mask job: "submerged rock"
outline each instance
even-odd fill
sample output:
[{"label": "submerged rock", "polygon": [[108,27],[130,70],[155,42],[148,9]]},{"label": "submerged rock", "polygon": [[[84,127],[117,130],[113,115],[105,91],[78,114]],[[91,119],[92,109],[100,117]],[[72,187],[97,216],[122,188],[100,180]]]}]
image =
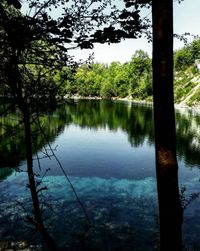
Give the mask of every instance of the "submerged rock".
[{"label": "submerged rock", "polygon": [[0,251],[42,251],[42,246],[40,245],[29,245],[27,241],[23,240],[19,240],[21,241],[0,241]]}]

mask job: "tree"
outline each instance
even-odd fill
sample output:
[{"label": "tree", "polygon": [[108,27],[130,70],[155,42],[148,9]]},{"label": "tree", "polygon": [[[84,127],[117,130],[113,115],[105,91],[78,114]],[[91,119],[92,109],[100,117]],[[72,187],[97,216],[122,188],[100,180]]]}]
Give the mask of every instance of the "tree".
[{"label": "tree", "polygon": [[175,66],[175,70],[185,70],[189,67],[193,65],[194,65],[195,60],[200,58],[200,39],[194,39],[192,43],[185,45],[185,47],[175,52],[174,59]]},{"label": "tree", "polygon": [[[160,217],[160,244],[161,250],[181,250],[182,248],[181,230],[183,213],[179,195],[178,180],[178,167],[176,155],[176,143],[175,120],[174,110],[173,89],[173,1],[165,0],[154,0],[150,1],[146,0],[133,1],[126,1],[126,8],[133,7],[136,9],[131,12],[126,10],[118,17],[125,20],[121,21],[122,29],[124,29],[123,38],[133,37],[144,28],[139,21],[140,20],[138,6],[145,6],[152,3],[153,37],[153,60],[152,64],[153,68],[153,92],[154,114],[155,135],[156,147],[156,163],[157,175],[158,193]],[[133,32],[135,23],[140,24],[135,26],[138,28],[136,33]],[[147,25],[144,29],[148,29]],[[132,18],[135,20],[130,20]]]},{"label": "tree", "polygon": [[185,70],[189,67],[188,66],[192,64],[192,56],[190,51],[188,47],[181,49],[176,52],[174,58],[175,56],[175,69],[178,70]]},{"label": "tree", "polygon": [[131,94],[133,98],[138,98],[142,99],[147,97],[151,95],[152,94],[152,90],[151,71],[152,73],[151,64],[151,60],[148,55],[148,54],[141,50],[137,50],[139,51],[136,51],[131,60],[129,64],[130,94]]},{"label": "tree", "polygon": [[181,225],[182,227],[183,214],[180,200],[178,184],[178,167],[176,155],[176,135],[174,110],[173,89],[173,1],[165,0],[152,0],[152,7],[153,29],[153,87],[154,109],[155,142],[156,152],[156,159],[157,181],[160,219],[160,250],[164,251],[171,250],[182,250]]}]

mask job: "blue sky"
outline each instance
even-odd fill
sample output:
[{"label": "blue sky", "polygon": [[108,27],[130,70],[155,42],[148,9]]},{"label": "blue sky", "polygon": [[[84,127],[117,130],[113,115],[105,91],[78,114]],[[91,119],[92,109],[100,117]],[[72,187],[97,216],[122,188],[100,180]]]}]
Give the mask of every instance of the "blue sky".
[{"label": "blue sky", "polygon": [[[147,52],[151,55],[152,49],[152,44],[147,42],[148,41],[144,38],[135,40],[128,40],[124,41],[119,44],[106,45],[96,44],[93,50],[77,50],[73,52],[76,58],[82,58],[86,59],[89,53],[94,52],[94,62],[109,63],[113,61],[119,61],[123,63],[129,61],[136,50],[141,49]],[[200,35],[200,0],[185,0],[180,4],[175,0],[174,3],[174,32],[180,34],[187,32],[189,32],[195,35]],[[176,39],[174,41],[174,48],[175,50],[184,46],[183,42]]]}]

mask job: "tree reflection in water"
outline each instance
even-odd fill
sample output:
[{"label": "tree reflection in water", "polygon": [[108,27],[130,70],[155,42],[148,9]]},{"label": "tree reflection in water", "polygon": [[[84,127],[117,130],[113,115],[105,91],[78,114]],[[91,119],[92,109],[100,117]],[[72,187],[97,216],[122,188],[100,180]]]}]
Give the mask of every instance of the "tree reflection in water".
[{"label": "tree reflection in water", "polygon": [[[108,128],[113,131],[120,129],[126,133],[130,144],[135,147],[140,147],[146,140],[149,145],[154,145],[154,134],[152,118],[152,108],[149,106],[142,106],[129,103],[105,101],[70,101],[65,105],[59,107],[54,111],[46,115],[41,115],[39,119],[46,135],[50,143],[54,141],[57,136],[63,131],[65,127],[71,124],[77,125],[82,128],[98,129],[101,128]],[[177,123],[176,122],[177,135],[177,151],[178,157],[183,159],[192,166],[195,164],[196,166],[200,165],[200,161],[197,157],[199,154],[199,150],[198,146],[200,142],[200,137],[197,133],[196,129],[200,123],[199,115],[194,116],[189,113],[176,113]],[[1,166],[18,166],[21,161],[26,159],[27,150],[22,147],[26,144],[27,149],[30,145],[30,141],[26,139],[22,125],[19,125],[17,131],[17,135],[15,135],[15,141],[11,140],[8,134],[1,133],[1,150],[2,158]],[[33,159],[32,155],[45,147],[47,142],[38,130],[35,123],[31,125],[32,137],[32,152],[29,148],[29,177],[33,177],[30,187],[32,190],[32,194],[35,214],[35,218],[32,219],[34,223],[38,222],[37,228],[46,240],[46,242],[51,243],[49,249],[53,248],[55,251],[55,248],[47,236],[42,216],[40,211],[41,207],[39,204],[37,189],[33,188],[37,182],[34,177],[33,173],[31,159]],[[12,127],[12,115],[3,118],[1,123],[5,123]],[[84,233],[78,237],[80,242],[82,241],[82,246],[84,246],[84,238],[86,238],[89,243],[90,237]],[[12,159],[13,151],[13,143],[16,150],[16,155],[14,163]],[[3,173],[4,177],[10,173]]]}]

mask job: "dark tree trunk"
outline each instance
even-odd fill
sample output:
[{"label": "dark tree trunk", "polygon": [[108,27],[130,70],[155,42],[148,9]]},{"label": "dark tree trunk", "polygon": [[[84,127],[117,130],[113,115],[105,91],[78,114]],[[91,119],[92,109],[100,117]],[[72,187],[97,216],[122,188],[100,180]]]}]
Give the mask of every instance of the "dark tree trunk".
[{"label": "dark tree trunk", "polygon": [[44,224],[40,207],[40,204],[37,192],[36,184],[33,169],[33,155],[32,150],[31,119],[31,115],[29,110],[28,103],[23,96],[23,85],[21,81],[21,78],[18,66],[18,58],[16,54],[14,49],[12,59],[10,64],[9,75],[9,83],[11,87],[12,93],[16,103],[21,111],[23,118],[24,129],[25,143],[26,154],[27,164],[27,168],[30,190],[33,204],[33,208],[34,218],[32,222],[40,233],[49,250],[52,251],[56,251],[57,249],[55,244],[53,240],[46,229]]},{"label": "dark tree trunk", "polygon": [[27,167],[29,182],[31,195],[33,204],[35,221],[35,226],[42,236],[49,250],[54,251],[58,250],[57,249],[53,240],[47,231],[44,225],[41,212],[40,205],[37,192],[35,178],[33,170],[33,164],[32,157],[33,159],[32,152],[32,142],[31,131],[30,114],[26,103],[25,106],[21,109],[23,109],[23,118],[25,130],[25,139],[26,149]]},{"label": "dark tree trunk", "polygon": [[176,155],[176,141],[175,120],[173,91],[173,0],[152,0],[152,7],[153,29],[153,86],[154,108],[155,139],[156,157],[157,184],[159,205],[160,221],[160,251],[178,251],[182,249],[182,235],[181,231],[182,223],[182,209],[179,195],[178,178],[178,167]]}]

